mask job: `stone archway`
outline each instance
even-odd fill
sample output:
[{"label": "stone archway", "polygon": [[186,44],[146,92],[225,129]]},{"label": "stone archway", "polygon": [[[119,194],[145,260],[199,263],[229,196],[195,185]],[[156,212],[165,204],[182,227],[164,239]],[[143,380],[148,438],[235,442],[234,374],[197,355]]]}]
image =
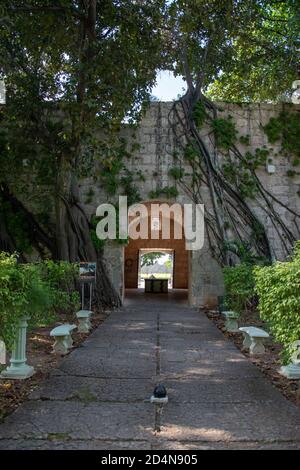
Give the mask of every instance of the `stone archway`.
[{"label": "stone archway", "polygon": [[147,201],[142,203],[149,209],[148,222],[148,238],[134,240],[130,238],[128,244],[125,249],[124,260],[124,274],[125,288],[138,288],[138,275],[140,254],[141,250],[145,250],[161,251],[172,250],[174,254],[173,285],[174,289],[189,289],[189,253],[185,247],[185,240],[183,230],[181,239],[175,238],[175,226],[177,222],[174,219],[174,214],[171,210],[169,219],[170,227],[170,238],[165,240],[162,236],[162,226],[165,220],[160,215],[158,234],[154,240],[151,235],[151,222],[150,204],[166,204],[170,207],[173,205],[168,202],[162,201]]}]

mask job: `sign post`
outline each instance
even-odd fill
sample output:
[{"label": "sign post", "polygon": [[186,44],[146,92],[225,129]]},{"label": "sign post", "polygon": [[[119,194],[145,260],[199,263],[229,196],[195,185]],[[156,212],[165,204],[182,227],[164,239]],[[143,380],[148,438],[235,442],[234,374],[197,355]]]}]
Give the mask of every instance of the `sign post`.
[{"label": "sign post", "polygon": [[96,266],[97,268],[96,262],[81,262],[79,266],[79,280],[81,284],[81,307],[84,311],[85,303],[85,298],[86,286],[88,286],[89,293],[88,298],[89,309],[90,311],[92,306],[93,288],[95,286],[96,278]]}]

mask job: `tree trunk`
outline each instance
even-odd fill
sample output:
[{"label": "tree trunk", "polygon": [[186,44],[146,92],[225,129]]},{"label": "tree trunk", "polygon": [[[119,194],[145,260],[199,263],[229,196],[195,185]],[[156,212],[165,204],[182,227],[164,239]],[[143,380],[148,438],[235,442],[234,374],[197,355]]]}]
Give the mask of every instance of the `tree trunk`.
[{"label": "tree trunk", "polygon": [[110,280],[107,274],[107,268],[103,256],[103,250],[97,252],[97,268],[96,279],[95,300],[96,306],[101,305],[102,308],[107,309],[113,309],[121,307],[121,300],[119,295]]},{"label": "tree trunk", "polygon": [[67,167],[62,160],[57,181],[56,206],[56,230],[58,259],[65,260],[71,262],[85,262],[83,261],[97,262],[97,271],[95,291],[93,302],[97,310],[118,308],[121,304],[121,300],[112,283],[108,275],[103,256],[103,252],[97,252],[93,244],[90,233],[91,227],[83,206],[80,200],[80,195],[77,176],[73,170]]}]

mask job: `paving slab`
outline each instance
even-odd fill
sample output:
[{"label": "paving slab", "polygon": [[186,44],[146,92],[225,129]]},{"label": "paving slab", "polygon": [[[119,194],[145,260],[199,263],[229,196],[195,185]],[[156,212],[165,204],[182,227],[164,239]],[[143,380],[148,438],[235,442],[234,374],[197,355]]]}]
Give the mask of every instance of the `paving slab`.
[{"label": "paving slab", "polygon": [[[288,401],[272,385],[257,367],[234,346],[201,311],[188,308],[184,301],[183,292],[173,292],[166,296],[142,296],[140,291],[136,297],[132,291],[124,309],[109,315],[81,346],[70,353],[40,386],[32,392],[27,402],[23,404],[0,425],[0,449],[84,449],[107,450],[146,449],[151,450],[224,449],[300,449],[300,409]],[[164,408],[161,418],[161,432],[155,432],[155,406],[148,401],[154,387],[159,381],[166,385],[170,401]]]},{"label": "paving slab", "polygon": [[146,378],[151,377],[155,374],[156,368],[156,360],[155,355],[151,354],[147,351],[140,349],[127,350],[120,348],[113,355],[109,350],[81,348],[76,350],[62,361],[58,369],[70,375],[78,375],[87,377],[118,378]]},{"label": "paving slab", "polygon": [[84,439],[80,440],[64,438],[64,436],[60,439],[53,435],[54,436],[49,435],[48,439],[8,439],[0,440],[0,450],[104,450],[102,451],[111,450],[129,450],[133,451],[138,450],[151,450],[151,444],[150,440],[146,441],[136,440],[109,440],[111,441],[91,439],[88,440]]},{"label": "paving slab", "polygon": [[266,381],[264,377],[249,378],[245,377],[243,381],[236,379],[231,380],[224,378],[206,377],[200,380],[198,376],[187,376],[174,381],[164,377],[164,383],[168,391],[169,397],[169,403],[175,403],[183,405],[187,403],[203,404],[210,403],[248,403],[268,401],[277,401],[277,406],[282,406],[282,395],[275,387],[271,387]]},{"label": "paving slab", "polygon": [[282,406],[278,406],[278,401],[273,402],[247,403],[206,403],[201,406],[195,406],[191,404],[169,404],[165,408],[161,420],[162,425],[160,434],[160,438],[164,438],[168,440],[195,441],[256,441],[271,442],[276,440],[295,441],[300,442],[300,420],[299,409],[294,405],[283,401]]},{"label": "paving slab", "polygon": [[161,375],[167,377],[174,377],[195,376],[199,378],[199,380],[208,377],[225,377],[229,379],[233,378],[238,379],[248,377],[261,377],[262,375],[258,368],[249,362],[247,358],[241,356],[240,358],[228,360],[216,360],[208,359],[201,362],[186,363],[182,362],[171,362],[163,361],[161,362],[160,371]]},{"label": "paving slab", "polygon": [[4,426],[0,426],[0,439],[24,438],[31,439],[62,439],[67,440],[83,438],[87,441],[91,439],[136,440],[147,440],[152,436],[155,416],[153,405],[149,403],[124,404],[116,403],[84,403],[80,401],[28,401],[13,414],[7,418]]},{"label": "paving slab", "polygon": [[121,402],[128,403],[149,401],[153,389],[155,385],[155,381],[140,379],[113,379],[115,378],[104,379],[76,376],[64,374],[58,376],[54,375],[42,383],[40,387],[36,388],[29,396],[29,400],[78,400],[89,403],[93,401],[110,402]]},{"label": "paving slab", "polygon": [[263,443],[258,441],[254,442],[208,442],[199,441],[193,442],[165,441],[163,440],[161,443],[157,442],[152,446],[152,450],[198,450],[202,451],[211,450],[276,450],[300,450],[300,442],[281,442]]},{"label": "paving slab", "polygon": [[177,362],[182,362],[186,364],[195,363],[193,362],[207,363],[207,361],[224,362],[224,359],[226,362],[234,360],[240,361],[241,357],[240,352],[236,349],[231,349],[226,352],[226,358],[224,358],[224,350],[220,349],[212,349],[214,348],[206,349],[200,349],[200,344],[198,349],[189,349],[177,350],[174,348],[165,348],[161,350],[160,355],[162,363]]}]

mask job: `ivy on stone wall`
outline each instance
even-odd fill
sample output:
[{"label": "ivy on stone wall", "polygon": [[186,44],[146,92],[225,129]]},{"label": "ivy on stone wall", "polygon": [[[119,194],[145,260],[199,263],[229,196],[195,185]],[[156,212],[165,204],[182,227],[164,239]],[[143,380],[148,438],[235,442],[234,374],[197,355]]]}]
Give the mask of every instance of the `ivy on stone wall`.
[{"label": "ivy on stone wall", "polygon": [[160,188],[154,191],[150,191],[149,194],[150,199],[156,199],[162,196],[168,198],[168,199],[175,198],[177,197],[179,193],[177,188],[174,186],[166,186],[162,188]]},{"label": "ivy on stone wall", "polygon": [[213,131],[216,143],[216,146],[222,149],[229,150],[236,141],[237,139],[237,131],[234,123],[231,116],[226,119],[222,118],[217,118],[212,120],[211,123],[212,131]]},{"label": "ivy on stone wall", "polygon": [[287,176],[293,177],[300,174],[295,168],[300,164],[300,141],[299,137],[300,133],[300,117],[299,112],[292,112],[282,111],[279,116],[271,118],[267,125],[264,126],[264,130],[270,143],[275,143],[280,141],[282,146],[282,153],[291,160],[292,169],[287,171]]},{"label": "ivy on stone wall", "polygon": [[169,173],[170,176],[174,178],[175,181],[180,180],[185,176],[185,172],[184,168],[173,166],[175,167],[170,168]]},{"label": "ivy on stone wall", "polygon": [[[202,94],[195,100],[195,89],[191,86],[189,92],[173,104],[169,117],[175,137],[176,156],[174,156],[174,167],[168,172],[180,188],[196,203],[205,204],[209,209],[205,215],[206,230],[209,246],[214,257],[223,265],[229,265],[230,255],[224,248],[224,242],[237,242],[251,245],[254,255],[271,261],[273,256],[267,232],[253,208],[259,209],[267,219],[271,220],[282,246],[282,253],[289,254],[296,238],[300,238],[300,215],[270,192],[261,179],[261,171],[266,171],[266,165],[271,164],[277,155],[270,147],[264,146],[254,149],[250,148],[250,135],[239,135],[232,117]],[[270,139],[274,143],[281,139],[284,153],[293,158],[289,176],[296,175],[299,156],[299,143],[295,136],[299,133],[299,114],[291,111],[288,118],[283,114],[269,122],[265,127],[265,132],[270,135]],[[281,216],[283,210],[288,212],[293,220],[293,227],[287,225]],[[181,167],[186,168],[187,163],[192,170],[182,174]]]},{"label": "ivy on stone wall", "polygon": [[288,112],[282,111],[278,117],[272,117],[266,126],[264,126],[264,130],[268,138],[270,143],[274,143],[281,140],[282,144],[282,148],[285,152],[293,155],[296,157],[300,158],[300,142],[299,138],[300,130],[300,119],[299,112]]},{"label": "ivy on stone wall", "polygon": [[207,118],[207,114],[204,103],[202,101],[198,101],[200,102],[197,102],[193,110],[193,119],[195,123],[198,128],[201,128],[205,122],[206,118]]},{"label": "ivy on stone wall", "polygon": [[101,160],[100,168],[98,175],[101,186],[104,189],[108,196],[126,195],[128,199],[128,205],[134,204],[141,199],[136,182],[145,180],[145,178],[141,171],[142,170],[130,171],[127,166],[126,162],[126,158],[128,162],[132,158],[133,152],[139,148],[139,144],[134,142],[131,147],[131,151],[128,151],[128,143],[126,139],[122,138],[116,138],[117,141],[113,141],[111,146],[104,145],[101,152],[100,148]]}]

